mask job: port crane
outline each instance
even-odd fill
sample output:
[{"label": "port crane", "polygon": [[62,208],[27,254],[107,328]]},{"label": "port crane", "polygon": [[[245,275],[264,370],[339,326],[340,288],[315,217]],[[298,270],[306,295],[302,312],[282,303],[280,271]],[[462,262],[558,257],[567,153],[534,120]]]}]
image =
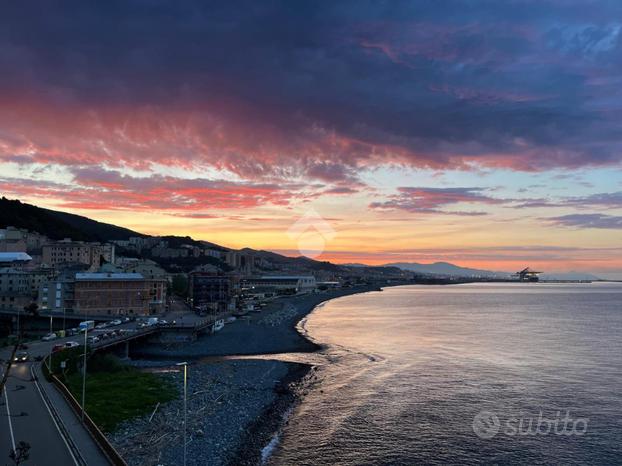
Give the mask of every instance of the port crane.
[{"label": "port crane", "polygon": [[543,273],[543,272],[531,270],[529,267],[526,268],[514,274],[518,277],[519,281],[528,282],[535,282],[539,281],[539,274]]}]

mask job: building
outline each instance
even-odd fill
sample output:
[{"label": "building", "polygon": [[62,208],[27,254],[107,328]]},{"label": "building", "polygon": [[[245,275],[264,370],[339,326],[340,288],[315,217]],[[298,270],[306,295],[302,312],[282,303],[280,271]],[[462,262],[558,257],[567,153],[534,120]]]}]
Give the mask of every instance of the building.
[{"label": "building", "polygon": [[169,280],[169,274],[154,261],[147,259],[140,259],[126,258],[122,266],[123,271],[127,273],[139,273],[148,279],[162,279]]},{"label": "building", "polygon": [[49,279],[49,271],[43,270],[28,270],[6,267],[0,269],[0,310],[20,310],[25,306],[36,301],[38,292],[40,285]]},{"label": "building", "polygon": [[203,252],[204,255],[208,257],[212,257],[214,258],[221,259],[225,253],[223,251],[211,248],[206,248]]},{"label": "building", "polygon": [[115,244],[110,244],[92,243],[72,241],[69,238],[64,240],[43,245],[42,250],[42,260],[43,264],[56,268],[65,264],[79,263],[88,265],[90,270],[95,270],[99,268],[102,260],[113,264],[115,260]]},{"label": "building", "polygon": [[23,239],[15,240],[0,239],[0,252],[26,252],[27,248],[26,242]]},{"label": "building", "polygon": [[81,314],[89,316],[148,315],[162,313],[165,309],[167,284],[166,280],[152,279],[147,279],[138,273],[76,273],[73,285],[73,296],[72,311],[77,314]]},{"label": "building", "polygon": [[161,241],[159,237],[130,237],[128,241],[129,241],[129,246],[134,249],[138,251],[142,251],[144,249],[148,249],[153,247],[157,245]]},{"label": "building", "polygon": [[75,274],[71,275],[67,274],[45,282],[40,285],[38,296],[38,305],[41,310],[47,311],[47,310],[59,312],[73,312],[74,302]]},{"label": "building", "polygon": [[282,294],[286,294],[290,293],[297,294],[307,293],[316,289],[316,279],[312,276],[261,276],[263,277],[244,279],[242,282],[242,288],[245,289],[259,288],[263,290],[271,289]]},{"label": "building", "polygon": [[225,261],[227,265],[238,271],[243,275],[250,275],[252,272],[254,264],[254,258],[253,254],[239,251],[230,250],[225,253]]},{"label": "building", "polygon": [[20,229],[10,226],[0,230],[0,252],[27,252],[40,250],[43,244],[48,241],[47,237],[36,232],[31,232],[25,229]]},{"label": "building", "polygon": [[184,258],[189,257],[189,253],[192,253],[186,248],[171,248],[167,246],[158,246],[151,249],[151,255],[155,257],[164,258]]},{"label": "building", "polygon": [[193,304],[193,308],[199,312],[215,311],[222,312],[226,311],[231,308],[234,290],[234,278],[232,275],[223,273],[216,269],[212,271],[207,271],[205,266],[203,271],[195,271],[190,273],[189,294]]}]

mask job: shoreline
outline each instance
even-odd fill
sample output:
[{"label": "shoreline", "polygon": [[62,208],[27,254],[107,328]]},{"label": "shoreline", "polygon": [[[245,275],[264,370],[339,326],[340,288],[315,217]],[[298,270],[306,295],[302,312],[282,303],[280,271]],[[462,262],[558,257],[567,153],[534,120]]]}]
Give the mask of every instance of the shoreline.
[{"label": "shoreline", "polygon": [[[272,354],[295,353],[315,353],[323,347],[308,337],[300,325],[320,305],[336,298],[380,290],[385,287],[405,285],[409,283],[391,283],[379,285],[367,285],[338,290],[329,290],[316,294],[280,298],[272,302],[260,313],[252,315],[249,321],[239,319],[216,334],[204,336],[192,342],[164,347],[157,345],[146,345],[137,351],[147,368],[152,361],[156,367],[170,367],[172,362],[182,358],[191,362],[189,379],[191,385],[198,379],[202,385],[191,387],[190,393],[202,393],[207,385],[214,391],[221,385],[228,389],[209,403],[212,416],[196,419],[192,428],[196,434],[189,448],[189,464],[208,464],[237,465],[260,465],[263,450],[280,431],[287,416],[301,400],[303,388],[315,369],[312,363],[288,362],[268,358]],[[122,451],[129,465],[144,464],[146,459],[143,455],[144,437],[153,437],[151,425],[141,418],[127,422],[122,430],[133,433],[134,445],[121,444],[122,435],[111,434],[110,438]],[[168,444],[160,446],[158,464],[175,464],[176,435],[170,432],[171,439]],[[179,411],[179,398],[163,408],[172,412]],[[212,429],[218,430],[218,440],[208,438]],[[188,409],[205,409],[205,399],[202,406],[195,406]],[[276,375],[273,379],[267,380],[267,372]],[[179,429],[173,425],[169,425],[168,431]],[[227,420],[213,424],[218,418]],[[222,453],[214,456],[214,448]],[[136,361],[137,366],[144,365]]]}]

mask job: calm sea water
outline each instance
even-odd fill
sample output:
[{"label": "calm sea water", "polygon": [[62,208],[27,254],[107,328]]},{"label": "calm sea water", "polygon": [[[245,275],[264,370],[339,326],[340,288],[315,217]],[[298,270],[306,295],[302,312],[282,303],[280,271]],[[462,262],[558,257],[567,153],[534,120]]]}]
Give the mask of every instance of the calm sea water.
[{"label": "calm sea water", "polygon": [[328,346],[322,355],[325,361],[317,371],[318,380],[295,411],[280,436],[280,444],[267,462],[276,465],[494,464],[622,464],[622,286],[618,284],[473,284],[452,286],[414,286],[389,288],[381,292],[339,298],[316,310],[303,325],[310,337]]}]

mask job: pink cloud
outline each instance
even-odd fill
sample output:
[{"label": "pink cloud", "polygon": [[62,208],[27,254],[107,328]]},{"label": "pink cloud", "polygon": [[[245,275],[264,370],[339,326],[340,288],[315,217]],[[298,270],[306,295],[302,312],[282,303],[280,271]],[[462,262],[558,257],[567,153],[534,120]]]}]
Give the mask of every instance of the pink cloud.
[{"label": "pink cloud", "polygon": [[210,209],[225,209],[229,210],[244,209],[267,205],[287,205],[293,200],[304,196],[295,185],[280,185],[264,183],[236,182],[201,179],[184,179],[167,176],[154,175],[144,178],[134,177],[113,171],[89,168],[75,170],[74,185],[19,179],[0,179],[0,187],[3,193],[23,197],[58,198],[62,200],[60,206],[78,209],[119,210],[133,210],[138,211],[161,210],[182,212],[187,211],[206,219],[205,213],[193,213]]}]

